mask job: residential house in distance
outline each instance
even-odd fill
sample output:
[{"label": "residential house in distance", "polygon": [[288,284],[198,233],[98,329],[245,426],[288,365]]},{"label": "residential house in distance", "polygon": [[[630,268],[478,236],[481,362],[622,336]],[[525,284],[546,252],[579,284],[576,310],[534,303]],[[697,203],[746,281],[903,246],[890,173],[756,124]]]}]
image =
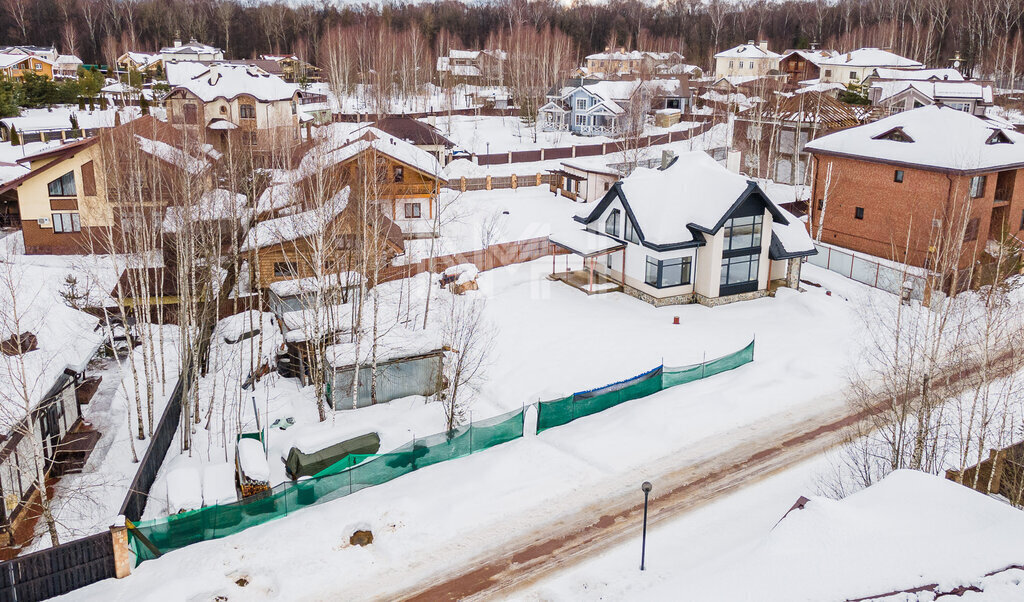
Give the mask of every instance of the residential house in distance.
[{"label": "residential house in distance", "polygon": [[[258,222],[250,229],[240,251],[247,256],[250,290],[270,286],[276,282],[309,278],[326,268],[331,275],[351,272],[360,266],[357,241],[372,239],[360,228],[370,228],[358,216],[354,203],[350,203],[350,189],[346,187],[321,205],[296,213]],[[404,252],[404,243],[401,229],[382,214],[380,225],[380,261],[385,265],[395,256]],[[313,257],[326,255],[322,266],[318,265]]]},{"label": "residential house in distance", "polygon": [[[685,111],[689,107],[691,94],[688,79],[683,75],[680,79],[611,81],[605,80],[578,80],[549,95],[549,102],[539,109],[541,128],[545,131],[566,131],[585,136],[601,135],[612,136],[620,135],[631,128],[642,125],[648,112],[663,109],[676,109]],[[630,111],[631,106],[640,107],[639,111]]]},{"label": "residential house in distance", "polygon": [[369,195],[378,203],[383,213],[402,227],[411,236],[432,233],[437,199],[441,186],[447,182],[440,164],[434,155],[417,147],[403,139],[370,126],[365,126],[336,138],[334,130],[328,129],[322,142],[308,151],[299,163],[295,185],[302,193],[281,193],[284,198],[310,199],[351,185],[356,193]]},{"label": "residential house in distance", "polygon": [[993,105],[993,89],[992,84],[960,81],[874,80],[868,90],[868,97],[872,104],[881,107],[888,113],[895,113],[928,105],[939,104],[979,116],[985,116],[987,108]]},{"label": "residential house in distance", "polygon": [[832,50],[805,49],[785,50],[779,62],[779,70],[786,75],[790,84],[798,84],[802,82],[814,82],[821,77],[821,65],[835,54]]},{"label": "residential house in distance", "polygon": [[399,116],[389,116],[381,119],[373,123],[372,126],[395,137],[405,141],[435,157],[442,166],[446,165],[450,158],[450,151],[455,147],[454,143],[442,135],[438,129],[429,123],[411,117]]},{"label": "residential house in distance", "polygon": [[437,57],[436,70],[440,78],[451,83],[461,83],[481,85],[501,85],[504,81],[504,66],[507,59],[507,53],[499,49],[469,50],[450,49],[447,55]]},{"label": "residential house in distance", "polygon": [[804,147],[811,140],[831,132],[859,125],[874,116],[871,107],[852,105],[838,101],[830,94],[819,92],[809,92],[790,96],[774,95],[774,99],[740,113],[735,120],[733,143],[735,150],[740,152],[743,169],[747,175],[770,178],[779,183],[790,185],[810,184],[807,177],[810,158]]},{"label": "residential house in distance", "polygon": [[863,48],[844,53],[838,53],[820,64],[821,74],[821,82],[826,83],[837,82],[846,85],[852,84],[861,85],[865,79],[877,69],[882,68],[906,70],[916,70],[925,68],[922,63],[879,48]]},{"label": "residential house in distance", "polygon": [[321,80],[321,69],[312,64],[302,60],[295,55],[260,55],[259,59],[265,61],[273,62],[279,65],[281,71],[280,75],[285,81],[290,83],[311,82],[316,82]]},{"label": "residential house in distance", "polygon": [[619,77],[634,77],[640,75],[650,77],[666,73],[673,67],[685,65],[683,55],[677,52],[627,51],[623,48],[616,50],[606,48],[604,52],[586,56],[584,70],[585,76],[606,79],[611,79]]},{"label": "residential house in distance", "polygon": [[[173,176],[178,170],[187,169],[194,174],[209,174],[218,156],[211,148],[186,144],[180,132],[151,116],[145,116],[89,138],[69,143],[22,159],[32,171],[0,185],[0,196],[16,195],[26,254],[83,254],[109,251],[111,242],[110,228],[118,229],[124,219],[131,219],[138,207],[125,207],[108,197],[106,159],[117,160],[112,149],[136,145],[144,160],[153,162],[146,166],[147,183],[152,184],[160,178]],[[161,196],[159,206],[171,204],[178,200]],[[140,208],[145,211],[156,210],[155,206]]]},{"label": "residential house in distance", "polygon": [[822,229],[821,240],[850,249],[923,267],[928,266],[936,228],[965,228],[962,268],[985,257],[987,241],[1020,235],[1024,225],[1024,185],[1016,185],[1024,164],[1024,136],[1003,124],[944,106],[934,105],[901,112],[878,121],[818,138],[806,145],[815,165],[810,218],[811,232]]},{"label": "residential house in distance", "polygon": [[551,190],[565,197],[578,202],[593,202],[602,198],[620,177],[620,172],[608,163],[607,157],[598,156],[569,159],[562,161],[558,168],[550,171],[558,179],[557,183],[550,184]]},{"label": "residential house in distance", "polygon": [[637,168],[631,175],[614,184],[600,202],[576,218],[586,229],[552,233],[550,242],[584,258],[585,272],[555,273],[555,277],[585,289],[597,283],[602,291],[618,289],[657,306],[696,302],[713,305],[765,296],[774,283],[797,288],[802,258],[816,253],[802,222],[776,205],[754,182],[727,170],[705,153],[698,151],[683,153],[662,169]]},{"label": "residential house in distance", "polygon": [[220,63],[213,63],[192,69],[200,73],[190,77],[184,77],[175,83],[165,99],[168,121],[175,126],[190,128],[203,133],[208,141],[219,149],[226,149],[230,135],[240,140],[241,144],[265,149],[282,147],[297,144],[300,140],[300,121],[298,113],[298,87],[255,67]]},{"label": "residential house in distance", "polygon": [[119,70],[126,72],[136,71],[149,77],[156,77],[162,75],[164,72],[162,55],[157,53],[127,52],[117,58],[117,65]]},{"label": "residential house in distance", "polygon": [[54,66],[54,77],[59,78],[70,79],[77,78],[79,68],[83,67],[83,62],[78,56],[67,54],[60,54],[57,59]]},{"label": "residential house in distance", "polygon": [[18,80],[23,79],[25,73],[32,73],[52,79],[54,74],[54,62],[42,57],[29,54],[17,53],[5,54],[7,53],[0,53],[0,73],[10,79]]},{"label": "residential house in distance", "polygon": [[59,54],[55,47],[49,46],[19,45],[21,46],[0,46],[0,54],[28,55],[42,58],[52,63],[57,61]]},{"label": "residential house in distance", "polygon": [[941,81],[950,82],[967,81],[961,72],[953,68],[914,69],[875,68],[870,71],[863,80],[863,84],[868,86],[877,81],[901,81],[905,80],[920,81]]},{"label": "residential house in distance", "polygon": [[159,54],[164,65],[171,63],[187,61],[216,61],[224,59],[224,54],[221,49],[198,42],[195,38],[191,38],[188,43],[184,44],[177,37],[173,42],[172,46],[161,48]]},{"label": "residential house in distance", "polygon": [[746,43],[715,54],[715,77],[734,76],[761,76],[770,75],[778,72],[780,60],[782,56],[769,50],[767,41],[762,41],[756,45],[752,39]]}]

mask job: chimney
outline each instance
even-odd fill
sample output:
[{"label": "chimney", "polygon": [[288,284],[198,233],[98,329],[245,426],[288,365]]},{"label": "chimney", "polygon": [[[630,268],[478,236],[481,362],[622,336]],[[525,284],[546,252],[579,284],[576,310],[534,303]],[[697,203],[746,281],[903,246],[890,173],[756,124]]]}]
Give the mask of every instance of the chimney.
[{"label": "chimney", "polygon": [[761,40],[759,44],[759,48],[763,51],[767,52],[768,50],[768,41],[766,40]]},{"label": "chimney", "polygon": [[173,41],[173,47],[177,48],[181,46],[181,43],[180,34],[177,30],[175,33],[175,37]]},{"label": "chimney", "polygon": [[220,70],[220,63],[212,63],[209,67],[209,83],[211,86],[216,85],[219,80],[221,75]]},{"label": "chimney", "polygon": [[662,152],[660,169],[663,170],[667,169],[672,163],[672,162],[675,157],[675,153],[670,150],[663,150]]},{"label": "chimney", "polygon": [[747,45],[749,45],[753,46],[755,43],[755,41],[753,40],[748,40],[747,43]]}]

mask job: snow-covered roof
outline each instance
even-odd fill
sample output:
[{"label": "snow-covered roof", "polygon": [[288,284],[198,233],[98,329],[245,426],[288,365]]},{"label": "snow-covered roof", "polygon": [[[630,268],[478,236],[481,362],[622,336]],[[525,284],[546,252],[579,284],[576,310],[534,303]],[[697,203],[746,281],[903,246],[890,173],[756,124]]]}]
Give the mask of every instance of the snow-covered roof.
[{"label": "snow-covered roof", "polygon": [[56,64],[59,65],[82,65],[83,61],[78,57],[74,55],[62,54],[57,57]]},{"label": "snow-covered roof", "polygon": [[806,82],[800,82],[801,87],[793,91],[793,93],[798,94],[813,92],[828,92],[847,89],[845,85],[837,82],[826,83],[822,83],[818,80],[814,80],[814,84],[802,85]]},{"label": "snow-covered roof", "polygon": [[778,59],[782,56],[769,50],[763,49],[759,45],[749,44],[742,44],[724,51],[714,54],[715,58],[730,58],[753,59]]},{"label": "snow-covered roof", "polygon": [[209,69],[209,65],[199,62],[184,61],[184,62],[169,63],[165,65],[165,75],[169,85],[173,88],[180,85],[205,72]]},{"label": "snow-covered roof", "polygon": [[[409,329],[402,326],[393,326],[380,335],[377,342],[376,358],[378,362],[392,361],[441,351],[443,344],[441,334],[435,328],[419,329]],[[354,365],[356,354],[356,343],[340,343],[327,347],[325,354],[327,363],[334,368],[342,368]],[[373,355],[372,345],[362,344],[359,349],[360,365],[371,362]]]},{"label": "snow-covered roof", "polygon": [[883,67],[920,68],[924,66],[922,63],[878,48],[862,48],[844,53],[840,53],[826,60],[821,64],[836,67]]},{"label": "snow-covered roof", "polygon": [[204,71],[178,83],[171,93],[179,89],[187,90],[205,102],[209,102],[217,98],[230,100],[242,95],[249,95],[258,100],[267,102],[293,99],[298,90],[298,86],[287,82],[280,78],[254,66],[225,63],[214,63],[204,67]]},{"label": "snow-covered roof", "polygon": [[[783,212],[755,183],[740,175],[729,171],[703,151],[682,152],[669,167],[662,169],[639,167],[629,176],[619,181],[588,215],[576,220],[591,224],[599,219],[614,200],[619,199],[633,218],[643,245],[654,248],[668,248],[703,244],[704,240],[701,232],[715,233],[733,208],[750,195],[758,192],[779,225],[785,225],[792,216]],[[807,246],[797,227],[780,236],[780,252],[789,255],[806,254]]]},{"label": "snow-covered roof", "polygon": [[0,68],[9,68],[27,60],[32,59],[53,65],[53,62],[37,55],[19,54],[8,54],[0,53]]},{"label": "snow-covered roof", "polygon": [[782,56],[783,59],[796,55],[801,57],[815,65],[819,65],[831,58],[836,54],[835,51],[820,49],[813,50],[807,49],[797,49],[785,52]]},{"label": "snow-covered roof", "polygon": [[326,274],[322,280],[316,277],[310,277],[298,279],[276,281],[268,285],[269,289],[280,297],[289,297],[316,292],[321,286],[321,282],[326,288],[359,286],[362,280],[362,275],[354,271],[346,271],[344,272]]},{"label": "snow-covered roof", "polygon": [[140,67],[145,68],[154,63],[161,60],[161,56],[159,54],[155,54],[129,51],[123,54],[118,60],[121,61],[126,59],[131,61]]},{"label": "snow-covered roof", "polygon": [[168,508],[169,514],[175,514],[186,511],[199,509],[203,504],[203,493],[199,470],[195,465],[180,466],[169,471],[166,478]]},{"label": "snow-covered roof", "polygon": [[993,93],[992,86],[963,81],[924,81],[904,80],[902,81],[877,81],[871,84],[871,89],[879,89],[879,96],[876,102],[882,101],[912,88],[933,101],[939,101],[949,99],[973,99],[988,103],[993,103]]},{"label": "snow-covered roof", "polygon": [[159,51],[163,54],[215,54],[221,52],[221,49],[205,44],[198,42],[192,38],[189,42],[174,46],[164,47]]},{"label": "snow-covered roof", "polygon": [[239,467],[244,475],[251,481],[269,482],[270,478],[270,470],[263,445],[259,440],[252,438],[240,438],[237,443],[237,455]]},{"label": "snow-covered roof", "polygon": [[892,80],[923,80],[934,79],[946,81],[965,81],[964,77],[957,69],[951,68],[919,69],[906,69],[878,68],[873,71],[873,76],[879,79]]},{"label": "snow-covered roof", "polygon": [[553,232],[548,236],[551,242],[561,247],[568,249],[581,256],[588,257],[605,253],[615,249],[623,248],[623,243],[603,233],[580,229],[568,229],[560,231]]},{"label": "snow-covered roof", "polygon": [[[793,508],[757,541],[713,567],[704,567],[693,583],[685,584],[699,597],[713,591],[713,598],[721,600],[761,599],[780,600],[932,600],[932,592],[898,593],[938,582],[946,592],[956,586],[973,584],[989,573],[1020,564],[1020,542],[1024,535],[1024,514],[1012,506],[941,477],[911,470],[896,470],[874,485],[839,500],[816,496]],[[1017,594],[987,590],[983,593],[965,592],[964,600],[1013,600]],[[960,600],[952,595],[944,599]]]},{"label": "snow-covered roof", "polygon": [[241,251],[246,252],[308,237],[325,230],[332,221],[344,211],[348,204],[350,189],[346,186],[342,191],[327,201],[320,207],[291,215],[275,218],[257,223],[248,232]]},{"label": "snow-covered roof", "polygon": [[51,109],[40,108],[36,109],[22,109],[20,116],[1,118],[0,123],[9,128],[13,126],[22,132],[50,129],[70,129],[71,125],[70,118],[74,114],[80,129],[108,128],[113,127],[116,119],[114,115],[119,115],[122,125],[142,115],[139,107],[127,107],[123,109],[111,108],[104,110],[96,109],[91,111],[74,108],[55,107]]},{"label": "snow-covered roof", "polygon": [[247,200],[244,194],[233,193],[220,187],[204,193],[197,202],[187,207],[172,205],[167,207],[162,225],[164,232],[176,232],[187,220],[196,221],[225,220],[240,220],[247,216]]},{"label": "snow-covered roof", "polygon": [[568,168],[586,172],[603,174],[607,175],[618,176],[619,172],[609,166],[607,158],[603,157],[586,157],[564,160],[561,163],[562,166]]},{"label": "snow-covered roof", "polygon": [[146,153],[194,174],[201,173],[213,166],[208,157],[199,157],[191,155],[183,150],[165,142],[144,137],[140,135],[136,135],[140,150]]},{"label": "snow-covered roof", "polygon": [[435,156],[398,137],[389,134],[373,126],[363,126],[339,136],[336,130],[328,128],[322,142],[303,157],[298,169],[300,177],[308,176],[320,168],[342,163],[370,148],[427,175],[435,176],[445,181],[444,171]]},{"label": "snow-covered roof", "polygon": [[301,201],[302,197],[301,190],[290,182],[286,182],[266,187],[257,200],[256,207],[257,214],[262,214],[275,211],[295,205]]},{"label": "snow-covered roof", "polygon": [[999,127],[992,121],[945,106],[930,105],[897,114],[865,125],[836,132],[816,139],[808,143],[804,148],[814,153],[850,156],[867,160],[920,166],[926,168],[960,171],[991,170],[1012,166],[1024,165],[1024,135],[1011,129]]}]

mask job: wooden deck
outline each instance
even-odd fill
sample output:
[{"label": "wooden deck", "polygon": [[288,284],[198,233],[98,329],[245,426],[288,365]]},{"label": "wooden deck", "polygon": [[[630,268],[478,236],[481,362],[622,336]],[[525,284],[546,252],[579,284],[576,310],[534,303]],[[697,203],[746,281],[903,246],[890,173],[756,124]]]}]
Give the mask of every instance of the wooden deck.
[{"label": "wooden deck", "polygon": [[622,292],[622,285],[597,272],[593,272],[593,286],[591,289],[591,272],[588,270],[574,270],[566,272],[557,272],[549,276],[549,278],[563,282],[589,295],[601,294],[615,292]]}]

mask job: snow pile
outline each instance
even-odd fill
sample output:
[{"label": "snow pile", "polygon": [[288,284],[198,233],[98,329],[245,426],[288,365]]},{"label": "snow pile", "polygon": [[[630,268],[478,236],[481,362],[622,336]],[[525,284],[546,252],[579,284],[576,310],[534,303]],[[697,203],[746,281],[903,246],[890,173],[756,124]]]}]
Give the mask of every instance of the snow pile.
[{"label": "snow pile", "polygon": [[450,162],[444,169],[445,175],[449,178],[456,178],[465,177],[469,178],[476,177],[485,177],[488,172],[486,166],[481,166],[467,159],[457,159]]},{"label": "snow pile", "polygon": [[839,501],[814,497],[802,509],[794,509],[745,557],[724,559],[685,586],[694,599],[740,600],[753,595],[764,601],[830,600],[866,597],[937,583],[944,589],[970,583],[986,574],[1022,562],[1019,543],[1024,537],[1024,515],[1019,510],[943,478],[914,471],[899,470],[870,487]]},{"label": "snow pile", "polygon": [[203,467],[202,482],[202,503],[207,506],[230,503],[237,500],[237,494],[235,490],[235,467],[230,463],[223,463],[209,464]]},{"label": "snow pile", "polygon": [[270,469],[262,443],[259,440],[251,438],[240,438],[237,444],[237,459],[242,472],[248,480],[255,481],[270,482]]},{"label": "snow pile", "polygon": [[448,268],[444,270],[444,276],[456,277],[455,283],[458,285],[463,285],[471,281],[475,281],[479,273],[479,269],[475,264],[469,263],[463,263]]},{"label": "snow pile", "polygon": [[193,466],[181,466],[168,472],[167,477],[168,503],[170,515],[202,507],[204,498],[203,491],[198,470]]}]

